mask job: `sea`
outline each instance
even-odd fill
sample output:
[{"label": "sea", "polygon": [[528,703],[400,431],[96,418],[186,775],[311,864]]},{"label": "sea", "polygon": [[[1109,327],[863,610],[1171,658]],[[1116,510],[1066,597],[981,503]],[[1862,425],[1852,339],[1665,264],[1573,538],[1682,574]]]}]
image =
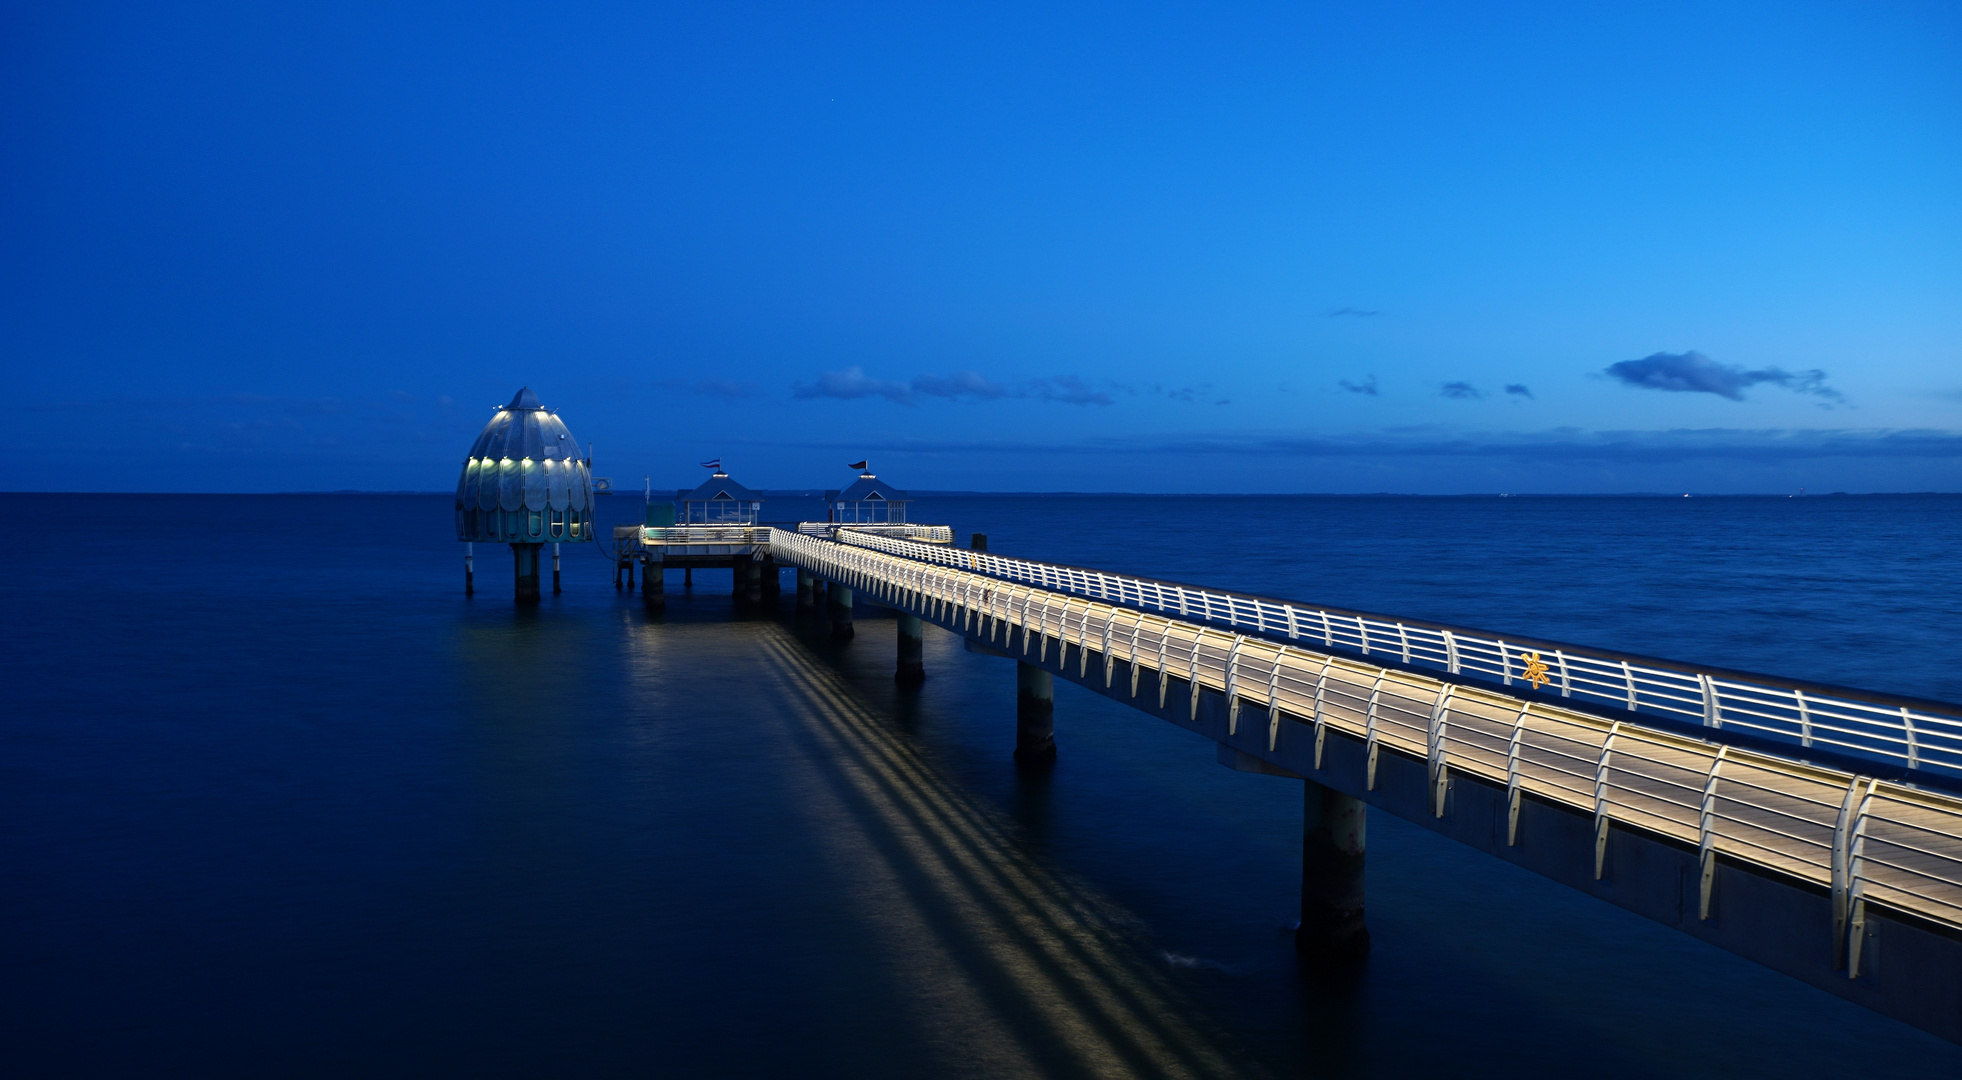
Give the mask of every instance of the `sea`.
[{"label": "sea", "polygon": [[[894,685],[894,622],[861,605],[856,639],[840,646],[794,611],[791,579],[774,611],[738,608],[727,569],[667,574],[667,612],[650,616],[593,544],[565,546],[561,593],[515,608],[508,550],[477,545],[477,594],[466,596],[449,495],[13,495],[23,534],[0,581],[5,697],[0,712],[0,1074],[9,1077],[1523,1077],[1962,1077],[1962,1049],[1379,812],[1368,822],[1369,959],[1347,974],[1304,969],[1291,947],[1300,878],[1300,783],[1222,769],[1207,741],[1075,687],[1057,686],[1055,770],[1035,776],[1015,769],[1013,668],[929,627],[923,687]],[[990,551],[1944,700],[1962,701],[1962,497],[1681,498],[922,495],[912,518],[988,535]],[[602,524],[640,519],[640,496],[602,497]],[[766,518],[806,517],[815,499],[766,501]]]}]

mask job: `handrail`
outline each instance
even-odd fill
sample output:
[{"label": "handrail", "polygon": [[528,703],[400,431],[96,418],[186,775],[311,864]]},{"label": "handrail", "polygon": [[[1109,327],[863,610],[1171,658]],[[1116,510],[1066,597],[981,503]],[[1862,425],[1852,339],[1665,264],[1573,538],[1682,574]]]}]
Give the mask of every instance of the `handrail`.
[{"label": "handrail", "polygon": [[1397,658],[1403,664],[1511,687],[1522,681],[1541,691],[1603,707],[1662,716],[1719,730],[1883,761],[1907,771],[1962,778],[1962,705],[1706,666],[1532,638],[1499,636],[1488,631],[1331,607],[1310,606],[1241,593],[855,533],[839,533],[839,542],[1129,607],[1162,612],[1292,642],[1319,641],[1323,649]]},{"label": "handrail", "polygon": [[707,524],[677,524],[666,526],[640,526],[640,537],[643,542],[694,544],[767,544],[772,527],[746,524],[711,525]]},{"label": "handrail", "polygon": [[[1073,647],[1079,677],[1088,678],[1097,653],[1106,689],[1112,687],[1118,659],[1127,662],[1131,697],[1155,692],[1156,704],[1197,715],[1202,687],[1227,695],[1228,735],[1264,720],[1267,751],[1277,749],[1283,718],[1312,729],[1314,767],[1319,769],[1324,733],[1331,729],[1368,742],[1367,787],[1373,788],[1379,748],[1428,763],[1438,817],[1447,813],[1447,776],[1464,773],[1506,789],[1509,845],[1516,844],[1522,792],[1586,814],[1596,820],[1596,877],[1602,875],[1609,829],[1633,827],[1674,839],[1697,850],[1703,868],[1699,917],[1709,919],[1717,855],[1818,885],[1833,895],[1835,954],[1849,957],[1848,976],[1857,978],[1865,905],[1872,902],[1962,929],[1962,799],[1505,693],[1364,662],[1317,647],[1232,633],[1202,623],[880,551],[867,544],[823,540],[778,530],[770,538],[777,558],[914,611],[1043,662],[1052,643],[1066,667]],[[1174,679],[1190,694],[1190,701],[1169,697]],[[1156,686],[1140,686],[1148,669]]]},{"label": "handrail", "polygon": [[951,526],[902,523],[800,522],[796,527],[797,533],[824,538],[834,538],[841,530],[851,530],[859,534],[911,540],[921,540],[936,544],[951,544],[954,538]]}]

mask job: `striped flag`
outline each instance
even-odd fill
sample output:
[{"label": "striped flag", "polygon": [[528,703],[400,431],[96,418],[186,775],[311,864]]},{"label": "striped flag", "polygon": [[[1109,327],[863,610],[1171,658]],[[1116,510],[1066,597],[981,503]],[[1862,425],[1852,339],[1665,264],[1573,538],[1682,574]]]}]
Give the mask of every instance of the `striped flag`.
[{"label": "striped flag", "polygon": [[700,463],[701,467],[719,471],[723,466],[722,459],[718,458]]}]

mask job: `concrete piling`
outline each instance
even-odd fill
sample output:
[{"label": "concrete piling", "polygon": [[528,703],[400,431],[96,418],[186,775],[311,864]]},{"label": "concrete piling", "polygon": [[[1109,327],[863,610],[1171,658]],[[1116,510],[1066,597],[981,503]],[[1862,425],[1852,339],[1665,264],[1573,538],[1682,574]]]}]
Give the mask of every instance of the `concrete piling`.
[{"label": "concrete piling", "polygon": [[465,589],[466,595],[474,595],[474,542],[466,542],[466,550],[464,559],[465,577]]},{"label": "concrete piling", "polygon": [[1051,767],[1057,757],[1053,735],[1054,689],[1053,678],[1050,672],[1038,666],[1018,661],[1016,665],[1017,694],[1016,699],[1016,744],[1014,758],[1019,767],[1039,769]]},{"label": "concrete piling", "polygon": [[897,615],[897,667],[894,680],[901,685],[918,685],[925,680],[923,665],[923,626],[921,618],[902,611]]},{"label": "concrete piling", "polygon": [[763,591],[763,559],[753,555],[744,560],[742,569],[743,597],[749,604],[761,603]]},{"label": "concrete piling", "polygon": [[1366,824],[1366,803],[1310,780],[1304,780],[1303,877],[1301,900],[1301,922],[1296,934],[1297,949],[1306,956],[1323,961],[1344,961],[1358,959],[1368,951],[1369,937],[1364,914],[1364,875]]},{"label": "concrete piling", "polygon": [[664,610],[666,605],[665,594],[664,562],[662,554],[656,549],[643,554],[644,565],[642,571],[642,597],[644,605],[650,612]]},{"label": "concrete piling", "polygon": [[796,610],[803,612],[812,611],[815,579],[808,570],[798,567],[797,572],[797,587]]},{"label": "concrete piling", "polygon": [[851,641],[855,636],[855,629],[853,623],[853,589],[834,582],[829,585],[829,609],[831,621],[831,639],[835,642]]},{"label": "concrete piling", "polygon": [[540,578],[540,549],[543,544],[531,543],[514,543],[510,545],[514,555],[515,593],[516,602],[522,605],[534,605],[541,602]]},{"label": "concrete piling", "polygon": [[552,569],[553,594],[557,595],[561,593],[561,545],[555,542],[553,546]]}]

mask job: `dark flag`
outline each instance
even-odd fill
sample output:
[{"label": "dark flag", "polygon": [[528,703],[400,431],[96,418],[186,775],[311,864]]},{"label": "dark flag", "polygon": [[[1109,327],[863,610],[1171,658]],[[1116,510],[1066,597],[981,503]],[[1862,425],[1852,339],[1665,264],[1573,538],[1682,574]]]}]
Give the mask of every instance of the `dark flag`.
[{"label": "dark flag", "polygon": [[868,468],[869,460],[862,460],[858,462],[849,464],[848,467],[855,469],[863,470]]}]

